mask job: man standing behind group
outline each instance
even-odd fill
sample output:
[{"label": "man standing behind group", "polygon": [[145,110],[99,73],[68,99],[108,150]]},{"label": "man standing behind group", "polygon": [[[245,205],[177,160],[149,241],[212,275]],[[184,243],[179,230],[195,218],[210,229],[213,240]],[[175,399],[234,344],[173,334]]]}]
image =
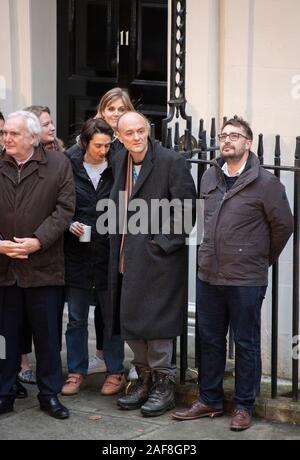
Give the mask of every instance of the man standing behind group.
[{"label": "man standing behind group", "polygon": [[15,398],[14,384],[20,364],[20,329],[22,322],[22,310],[25,309],[33,332],[37,364],[37,382],[39,389],[40,408],[56,418],[63,419],[69,416],[68,410],[60,404],[57,395],[61,389],[63,380],[60,356],[57,313],[61,301],[64,276],[63,233],[69,226],[73,216],[75,207],[75,196],[72,169],[67,159],[59,153],[45,151],[39,143],[41,130],[39,122],[35,115],[25,111],[12,113],[7,119],[4,128],[4,151],[0,157],[0,235],[0,333],[6,340],[6,359],[0,361],[0,414],[12,411]]},{"label": "man standing behind group", "polygon": [[259,390],[261,378],[261,350],[260,346],[261,320],[261,308],[268,282],[268,269],[278,258],[293,231],[293,220],[284,187],[275,176],[261,167],[258,159],[250,150],[253,138],[253,134],[248,123],[240,118],[234,118],[225,123],[219,136],[221,156],[204,175],[201,184],[201,196],[205,203],[204,237],[199,250],[199,268],[197,284],[197,310],[201,352],[200,399],[187,410],[175,412],[172,416],[178,420],[191,420],[208,416],[213,417],[223,414],[223,390],[222,386],[226,360],[226,339],[229,323],[233,329],[235,344],[235,410],[232,417],[230,429],[234,431],[241,431],[250,427],[254,401]]},{"label": "man standing behind group", "polygon": [[[164,234],[160,211],[152,213],[148,226],[143,219],[148,219],[154,201],[164,200],[168,203],[176,199],[182,206],[185,199],[189,204],[188,213],[192,217],[196,194],[194,183],[185,159],[179,154],[161,147],[158,143],[149,141],[150,127],[148,120],[139,113],[129,112],[119,118],[117,136],[127,150],[115,155],[115,182],[110,196],[118,209],[115,215],[119,216],[120,208],[125,210],[124,220],[118,221],[117,234],[109,236],[111,249],[109,283],[110,305],[110,325],[111,331],[120,324],[122,337],[127,341],[134,354],[134,363],[139,377],[131,392],[125,396],[119,398],[117,404],[122,409],[129,410],[141,408],[143,416],[159,416],[174,407],[174,384],[176,365],[172,363],[173,339],[182,333],[184,309],[187,303],[188,253],[186,242],[187,235],[191,228],[186,231],[181,227],[180,233],[175,234],[175,211],[169,216],[170,232]],[[131,220],[133,202],[136,198],[147,206],[139,224],[144,231],[124,230]],[[158,232],[154,232],[155,222]]]}]

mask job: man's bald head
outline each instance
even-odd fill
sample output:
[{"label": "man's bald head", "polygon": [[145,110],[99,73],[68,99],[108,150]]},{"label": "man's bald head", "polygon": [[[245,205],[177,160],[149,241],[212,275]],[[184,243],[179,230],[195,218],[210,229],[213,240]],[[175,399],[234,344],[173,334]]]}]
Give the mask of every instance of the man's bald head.
[{"label": "man's bald head", "polygon": [[120,141],[128,151],[133,158],[134,162],[138,163],[143,161],[147,152],[148,148],[148,138],[150,134],[150,124],[145,116],[137,112],[127,112],[119,118],[118,122],[117,131],[117,135]]},{"label": "man's bald head", "polygon": [[124,130],[124,124],[125,126],[129,123],[137,123],[142,121],[145,125],[149,132],[150,133],[151,128],[149,120],[145,117],[142,113],[134,111],[130,111],[123,114],[122,114],[118,120],[117,127],[116,131],[119,132],[120,130]]}]

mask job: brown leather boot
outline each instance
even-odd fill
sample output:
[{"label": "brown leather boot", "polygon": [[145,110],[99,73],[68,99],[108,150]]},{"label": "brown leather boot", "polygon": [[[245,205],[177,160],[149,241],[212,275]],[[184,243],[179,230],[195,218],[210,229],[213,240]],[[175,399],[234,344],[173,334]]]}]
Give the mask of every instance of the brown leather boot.
[{"label": "brown leather boot", "polygon": [[150,389],[152,386],[152,378],[151,371],[148,369],[140,368],[136,368],[138,375],[138,379],[135,381],[130,390],[130,393],[126,395],[121,397],[117,399],[117,404],[121,409],[128,410],[133,410],[138,409],[147,401],[149,394]]}]

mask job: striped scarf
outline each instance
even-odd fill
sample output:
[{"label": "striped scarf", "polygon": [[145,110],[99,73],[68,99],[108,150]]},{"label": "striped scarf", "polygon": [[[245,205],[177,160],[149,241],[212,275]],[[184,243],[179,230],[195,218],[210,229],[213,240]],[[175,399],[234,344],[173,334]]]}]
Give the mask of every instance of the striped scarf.
[{"label": "striped scarf", "polygon": [[125,268],[124,250],[125,242],[125,237],[127,222],[127,215],[129,199],[132,194],[134,185],[133,182],[133,173],[132,175],[133,167],[133,161],[132,157],[129,153],[128,155],[127,168],[126,177],[124,198],[125,196],[124,205],[124,217],[122,230],[122,234],[120,250],[120,259],[119,270],[121,274],[124,274]]}]

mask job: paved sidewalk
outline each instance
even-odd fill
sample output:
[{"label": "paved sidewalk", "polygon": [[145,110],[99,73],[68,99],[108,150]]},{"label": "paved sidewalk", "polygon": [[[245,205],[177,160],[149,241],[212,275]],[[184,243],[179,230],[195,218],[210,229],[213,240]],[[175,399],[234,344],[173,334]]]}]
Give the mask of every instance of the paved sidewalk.
[{"label": "paved sidewalk", "polygon": [[[0,440],[96,440],[100,441],[115,440],[176,440],[181,441],[192,440],[300,440],[300,427],[286,424],[279,424],[256,420],[250,429],[241,433],[234,433],[229,430],[230,418],[226,416],[212,420],[206,419],[188,422],[177,422],[172,420],[169,413],[157,418],[146,419],[142,417],[139,411],[130,412],[118,410],[116,404],[116,397],[107,397],[101,396],[99,391],[100,385],[105,377],[101,374],[88,377],[82,390],[79,395],[72,397],[61,397],[61,401],[71,410],[71,418],[62,422],[52,418],[40,411],[37,403],[35,386],[27,386],[30,397],[25,400],[18,400],[15,405],[15,412],[0,416]],[[95,421],[88,419],[92,416],[99,416],[99,420]]]},{"label": "paved sidewalk", "polygon": [[[117,397],[105,397],[100,394],[100,389],[104,380],[105,374],[95,374],[87,378],[79,395],[68,397],[60,396],[60,400],[70,409],[71,418],[62,422],[52,418],[40,410],[36,396],[37,392],[37,386],[25,385],[29,393],[29,399],[15,401],[15,412],[0,416],[0,440],[96,440],[100,441],[117,440],[174,440],[178,441],[215,440],[300,440],[300,426],[267,422],[257,418],[250,429],[241,433],[234,433],[229,430],[230,417],[226,416],[212,420],[205,419],[188,422],[178,422],[171,419],[170,412],[161,417],[153,418],[143,418],[139,411],[122,411],[117,408],[116,403]],[[89,346],[91,355],[95,350],[95,339],[92,322],[90,319],[90,333]],[[62,353],[62,360],[66,374],[66,353],[65,348]],[[126,347],[126,359],[127,367],[132,353]],[[92,416],[97,416],[98,420],[90,420]]]}]

